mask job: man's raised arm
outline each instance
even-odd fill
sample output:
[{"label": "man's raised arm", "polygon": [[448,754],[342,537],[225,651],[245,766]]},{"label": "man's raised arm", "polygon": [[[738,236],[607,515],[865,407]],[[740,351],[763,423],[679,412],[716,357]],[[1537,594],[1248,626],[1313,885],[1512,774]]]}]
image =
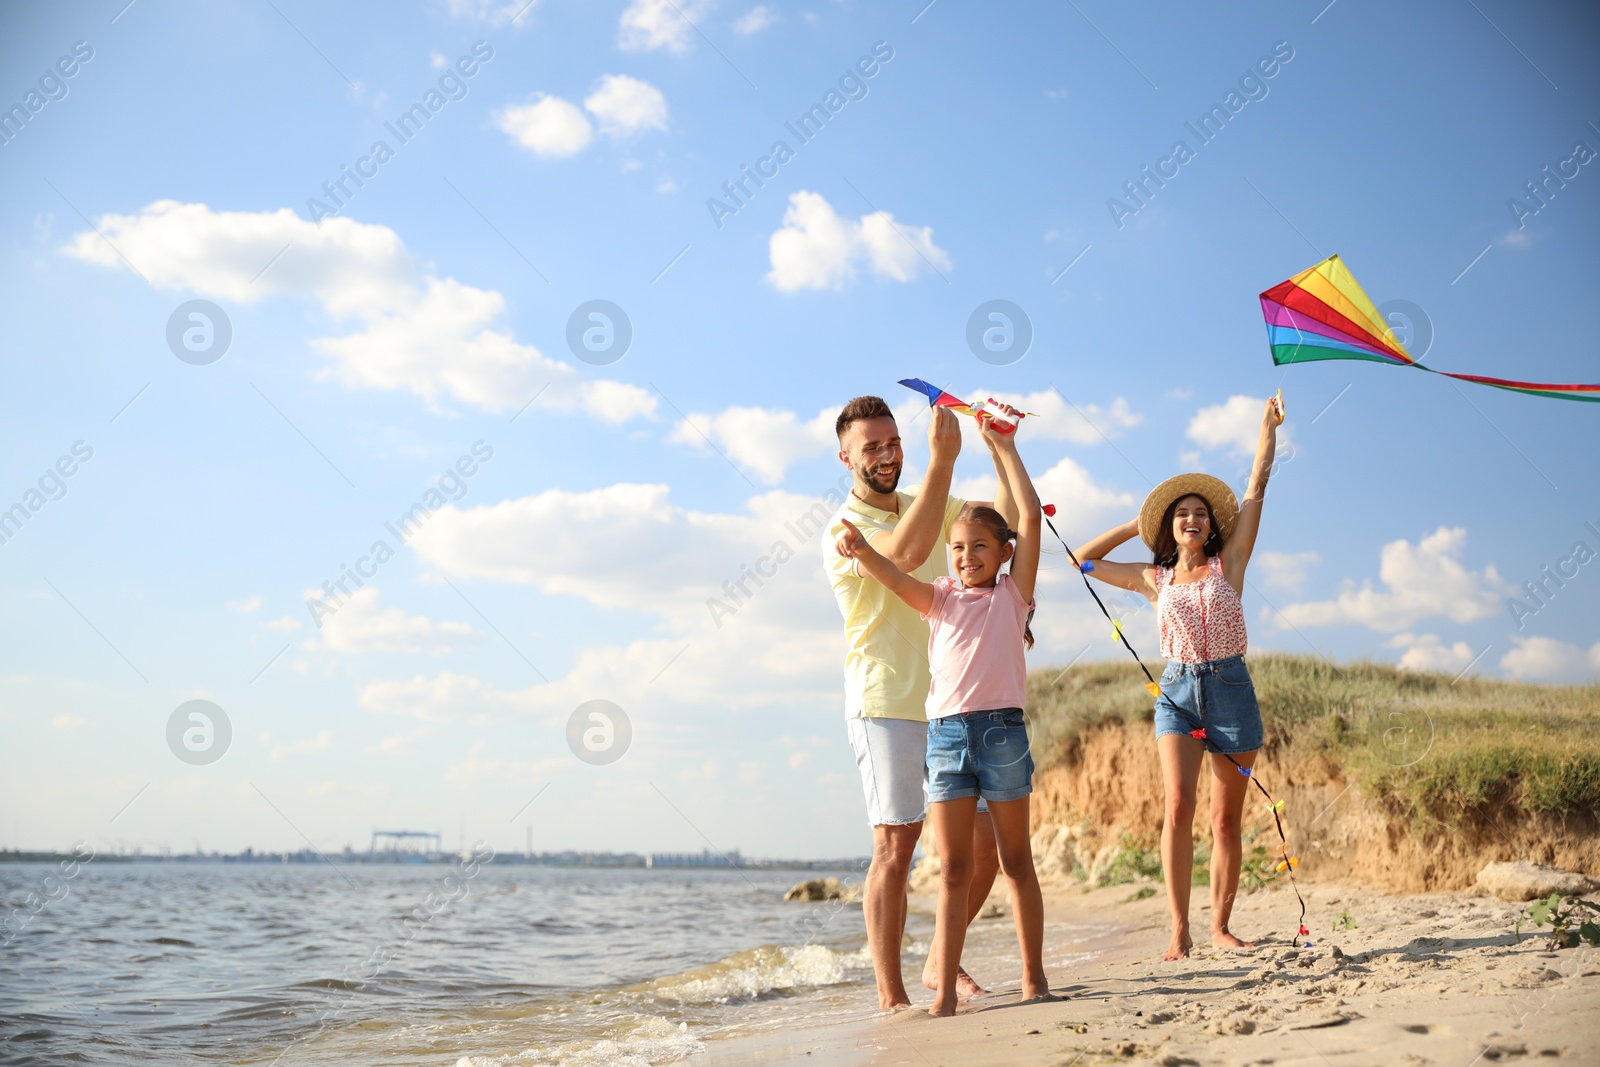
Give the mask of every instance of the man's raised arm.
[{"label": "man's raised arm", "polygon": [[908,575],[925,562],[939,541],[947,508],[954,462],[960,450],[961,434],[956,414],[945,408],[931,408],[930,413],[929,436],[930,456],[929,465],[920,492],[892,530],[873,538],[873,547]]}]

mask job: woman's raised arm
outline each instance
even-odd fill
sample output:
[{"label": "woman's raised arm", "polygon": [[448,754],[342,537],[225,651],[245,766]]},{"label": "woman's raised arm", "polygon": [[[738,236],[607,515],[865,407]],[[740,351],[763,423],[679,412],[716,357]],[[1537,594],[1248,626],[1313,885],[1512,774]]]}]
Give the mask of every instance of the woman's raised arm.
[{"label": "woman's raised arm", "polygon": [[1275,456],[1277,427],[1284,421],[1284,412],[1280,395],[1269,399],[1264,412],[1253,466],[1245,497],[1240,503],[1239,516],[1234,532],[1224,545],[1221,555],[1226,578],[1236,591],[1242,591],[1245,571],[1251,556],[1259,528],[1262,506]]}]

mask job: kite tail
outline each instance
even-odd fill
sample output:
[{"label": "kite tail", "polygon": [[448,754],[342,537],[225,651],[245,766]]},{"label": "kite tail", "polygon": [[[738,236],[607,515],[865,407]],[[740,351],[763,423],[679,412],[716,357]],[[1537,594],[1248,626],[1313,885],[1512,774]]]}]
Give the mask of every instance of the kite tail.
[{"label": "kite tail", "polygon": [[[1207,738],[1205,728],[1190,732],[1208,750],[1225,758],[1256,787],[1267,801],[1280,839],[1280,860],[1277,871],[1287,873],[1300,908],[1298,931],[1299,937],[1309,937],[1309,931],[1305,924],[1307,905],[1299,890],[1293,872],[1298,863],[1298,857],[1291,854],[1289,842],[1281,821],[1281,802],[1276,801],[1252,772],[1251,768],[1244,767],[1228,753],[1222,751]],[[1159,699],[1160,687],[1126,637],[1119,622],[1112,617],[1088,578],[1089,567],[1081,563],[1051,522],[1050,512],[1046,510],[1045,521],[1051,532],[1061,544],[1078,570],[1086,587],[1107,620],[1112,622],[1115,636],[1134,658],[1148,680],[1147,689]]]},{"label": "kite tail", "polygon": [[1298,865],[1298,857],[1291,854],[1288,838],[1283,827],[1280,814],[1282,803],[1275,800],[1249,768],[1243,766],[1229,754],[1214,746],[1207,736],[1203,726],[1189,734],[1202,742],[1206,749],[1227,759],[1249,782],[1253,783],[1267,801],[1280,837],[1280,853],[1282,857],[1277,866],[1279,872],[1287,873],[1300,908],[1298,931],[1299,937],[1309,937],[1309,931],[1305,924],[1307,905],[1300,893],[1293,872]]},{"label": "kite tail", "polygon": [[1160,687],[1126,637],[1119,621],[1113,618],[1087,577],[1087,572],[1070,547],[1055,528],[1048,513],[1044,519],[1052,533],[1062,545],[1078,571],[1088,591],[1108,621],[1112,622],[1115,636],[1134,658],[1147,679],[1147,689],[1151,691],[1153,696],[1159,697]]}]

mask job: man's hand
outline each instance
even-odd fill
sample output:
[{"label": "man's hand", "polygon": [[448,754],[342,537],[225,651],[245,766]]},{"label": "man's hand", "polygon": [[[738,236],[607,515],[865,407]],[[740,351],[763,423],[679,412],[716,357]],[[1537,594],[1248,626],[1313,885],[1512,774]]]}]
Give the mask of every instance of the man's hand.
[{"label": "man's hand", "polygon": [[961,432],[957,415],[948,408],[935,407],[930,409],[930,419],[928,436],[930,449],[930,464],[952,466],[959,453],[961,445]]},{"label": "man's hand", "polygon": [[857,557],[857,553],[870,547],[858,528],[846,519],[840,519],[845,528],[836,540],[836,551],[841,557],[853,559]]}]

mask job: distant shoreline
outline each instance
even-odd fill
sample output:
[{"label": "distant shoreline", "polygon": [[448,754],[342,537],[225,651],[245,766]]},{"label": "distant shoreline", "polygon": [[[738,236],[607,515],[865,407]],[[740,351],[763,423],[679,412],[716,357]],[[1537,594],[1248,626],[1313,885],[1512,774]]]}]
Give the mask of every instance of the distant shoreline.
[{"label": "distant shoreline", "polygon": [[[582,854],[569,858],[562,854],[500,854],[481,862],[488,866],[657,870],[727,871],[759,870],[864,871],[870,857],[815,860],[787,859],[746,859],[736,865],[697,863],[646,863],[643,855],[602,853],[589,856]],[[96,853],[93,863],[190,864],[226,865],[239,864],[314,864],[336,861],[343,864],[379,866],[453,865],[462,857],[453,852],[388,856],[357,852],[326,854],[303,850],[296,852],[258,852],[227,854],[128,854]],[[0,849],[0,863],[46,864],[83,858],[71,853]]]}]

